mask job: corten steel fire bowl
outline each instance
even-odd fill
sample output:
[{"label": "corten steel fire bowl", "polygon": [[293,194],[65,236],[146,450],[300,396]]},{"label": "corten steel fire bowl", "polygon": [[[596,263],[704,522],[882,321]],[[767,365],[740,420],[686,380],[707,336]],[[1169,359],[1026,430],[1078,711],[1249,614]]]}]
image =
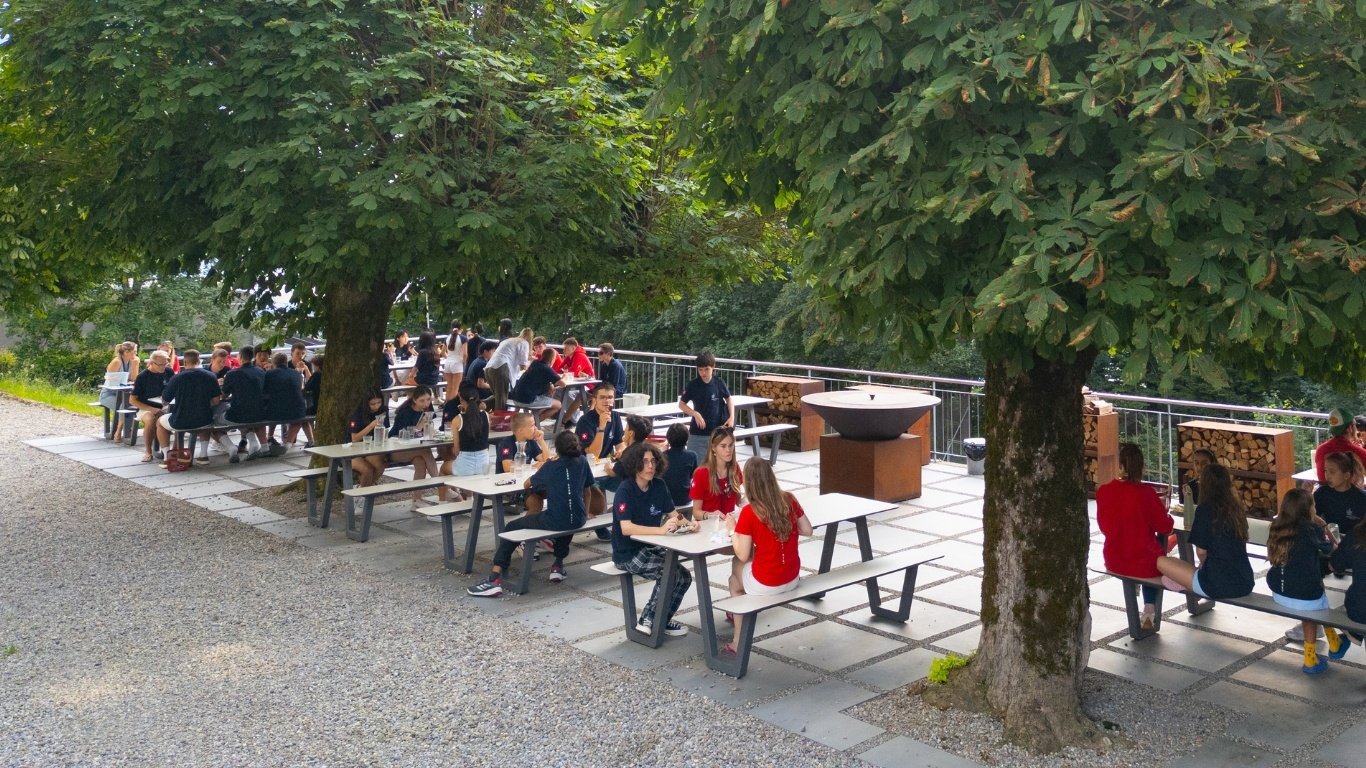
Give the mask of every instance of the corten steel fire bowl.
[{"label": "corten steel fire bowl", "polygon": [[808,394],[801,398],[844,438],[861,441],[895,440],[927,412],[941,402],[940,398],[922,393],[880,390],[876,392],[846,390]]}]

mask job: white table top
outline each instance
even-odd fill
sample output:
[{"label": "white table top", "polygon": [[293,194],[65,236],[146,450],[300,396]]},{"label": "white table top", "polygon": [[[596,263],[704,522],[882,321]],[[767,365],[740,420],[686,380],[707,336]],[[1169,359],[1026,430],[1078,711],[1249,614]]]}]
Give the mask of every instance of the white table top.
[{"label": "white table top", "polygon": [[1317,483],[1318,479],[1317,469],[1313,468],[1300,471],[1291,476],[1296,482]]},{"label": "white table top", "polygon": [[308,453],[324,457],[330,460],[362,457],[393,452],[412,450],[418,448],[431,448],[452,444],[448,436],[446,439],[436,438],[426,438],[411,441],[392,438],[381,444],[377,443],[368,445],[362,442],[315,446],[304,450]]},{"label": "white table top", "polygon": [[565,387],[581,387],[594,386],[603,382],[599,379],[590,377],[586,378],[580,378],[569,376],[564,376],[561,381]]},{"label": "white table top", "polygon": [[614,408],[615,412],[625,415],[635,415],[650,419],[673,416],[682,413],[679,409],[676,402],[670,402],[651,405]]},{"label": "white table top", "polygon": [[[517,480],[514,473],[482,474],[483,475],[453,476],[447,478],[445,484],[450,487],[487,497],[517,493],[525,490],[523,482]],[[602,462],[592,461],[591,465],[594,478],[604,478],[609,468]]]},{"label": "white table top", "polygon": [[772,402],[771,398],[746,395],[732,395],[731,400],[733,407],[737,409],[750,408],[755,406],[768,404]]},{"label": "white table top", "polygon": [[[817,528],[834,523],[842,522],[893,509],[898,505],[839,493],[820,494],[813,488],[806,493],[794,494],[804,510],[809,521]],[[703,529],[695,533],[683,534],[670,534],[642,537],[637,540],[690,556],[707,555],[725,550],[731,546],[729,540],[722,542],[713,541],[704,523]]]}]

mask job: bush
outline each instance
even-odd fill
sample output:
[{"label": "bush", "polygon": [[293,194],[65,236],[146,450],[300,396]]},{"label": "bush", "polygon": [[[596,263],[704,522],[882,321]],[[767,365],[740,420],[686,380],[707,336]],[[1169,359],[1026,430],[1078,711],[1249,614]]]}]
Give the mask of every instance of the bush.
[{"label": "bush", "polygon": [[972,659],[972,654],[965,657],[952,653],[944,657],[933,659],[927,678],[932,683],[941,685],[947,683],[951,672],[956,669],[967,666]]},{"label": "bush", "polygon": [[18,357],[14,352],[8,349],[0,349],[0,377],[6,376],[16,372],[18,365]]},{"label": "bush", "polygon": [[102,350],[90,350],[74,351],[59,349],[47,349],[35,353],[26,362],[32,376],[46,380],[54,384],[77,384],[82,386],[97,387],[103,382],[105,370],[112,356],[110,352]]}]

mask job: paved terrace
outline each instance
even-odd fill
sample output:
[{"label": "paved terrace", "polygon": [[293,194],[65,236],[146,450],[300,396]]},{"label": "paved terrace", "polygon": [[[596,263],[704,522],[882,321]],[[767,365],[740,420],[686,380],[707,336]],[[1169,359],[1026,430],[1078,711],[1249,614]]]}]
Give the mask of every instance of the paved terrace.
[{"label": "paved terrace", "polygon": [[[299,493],[260,502],[290,516],[250,503],[287,482],[281,473],[308,463],[302,454],[229,466],[225,456],[177,475],[139,462],[140,451],[98,440],[98,422],[0,399],[7,509],[0,558],[7,577],[0,647],[14,642],[18,652],[0,662],[0,687],[10,690],[0,706],[0,764],[485,764],[536,760],[546,764],[719,764],[939,766],[1060,763],[984,748],[981,718],[952,714],[937,721],[898,689],[924,676],[935,657],[974,650],[979,633],[983,482],[959,465],[936,463],[924,468],[924,495],[876,517],[870,535],[878,554],[917,548],[944,558],[922,569],[910,623],[903,626],[870,618],[862,585],[762,613],[749,675],[738,681],[705,669],[693,594],[677,617],[693,631],[653,651],[625,640],[616,581],[586,567],[609,557],[609,545],[577,536],[565,584],[551,585],[538,572],[527,595],[480,601],[462,591],[486,572],[492,533],[483,531],[481,560],[469,577],[441,569],[439,526],[406,512],[407,499],[377,506],[370,543],[351,542],[341,528],[310,528]],[[1148,756],[1068,754],[1065,765],[1362,765],[1366,759],[1366,724],[1356,724],[1366,693],[1366,654],[1357,648],[1317,679],[1299,673],[1299,650],[1281,637],[1288,621],[1225,606],[1195,618],[1171,595],[1159,638],[1130,641],[1117,581],[1094,580],[1088,708],[1152,747]],[[817,453],[782,453],[777,475],[790,491],[818,484]],[[858,560],[852,529],[841,536],[835,567]],[[819,542],[802,544],[803,561],[817,562]],[[1101,538],[1093,523],[1091,562],[1100,563]],[[1346,582],[1330,580],[1331,597],[1340,604]]]}]

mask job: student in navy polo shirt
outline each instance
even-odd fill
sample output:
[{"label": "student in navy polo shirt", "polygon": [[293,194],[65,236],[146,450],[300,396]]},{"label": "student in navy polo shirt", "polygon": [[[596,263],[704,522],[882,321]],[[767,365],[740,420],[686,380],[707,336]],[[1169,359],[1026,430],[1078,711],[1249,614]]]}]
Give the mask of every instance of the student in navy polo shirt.
[{"label": "student in navy polo shirt", "polygon": [[552,396],[554,390],[562,384],[561,375],[555,372],[552,364],[556,351],[547,347],[542,349],[537,359],[532,360],[527,369],[518,379],[511,392],[511,399],[529,406],[538,411],[543,419],[554,418],[562,406],[560,401]]},{"label": "student in navy polo shirt", "polygon": [[595,389],[591,403],[591,409],[578,420],[575,430],[586,455],[591,458],[604,458],[616,455],[616,447],[622,441],[625,430],[621,418],[613,413],[615,394],[614,388],[605,383]]},{"label": "student in navy polo shirt", "polygon": [[[1335,544],[1327,529],[1327,523],[1316,513],[1312,497],[1308,491],[1296,488],[1286,492],[1278,513],[1270,526],[1267,543],[1268,561],[1272,565],[1265,578],[1276,604],[1298,611],[1326,610],[1330,608],[1323,584],[1320,563],[1321,555],[1332,554]],[[1310,639],[1304,642],[1302,671],[1306,674],[1319,674],[1327,670],[1327,660],[1318,656],[1316,638],[1319,627],[1315,621],[1303,621],[1303,637]],[[1324,626],[1330,659],[1342,659],[1351,642],[1333,627]]]},{"label": "student in navy polo shirt", "polygon": [[687,449],[688,431],[681,423],[669,426],[666,436],[669,447],[665,452],[668,463],[665,479],[670,489],[676,508],[691,507],[690,489],[693,475],[698,465],[698,456],[692,451]]},{"label": "student in navy polo shirt", "polygon": [[[533,416],[525,412],[518,412],[513,416],[511,424],[513,434],[498,441],[496,445],[497,464],[494,472],[499,474],[513,472],[519,445],[523,446],[528,459],[537,470],[546,462],[550,453],[544,439],[543,431],[536,426]],[[533,488],[527,492],[525,505],[527,514],[539,514],[544,508],[544,498],[543,489]]]},{"label": "student in navy polo shirt", "polygon": [[695,363],[698,374],[685,388],[679,397],[679,410],[693,419],[688,428],[690,432],[689,448],[700,456],[706,453],[711,433],[718,427],[732,427],[734,423],[734,410],[730,392],[724,381],[715,377],[715,358],[708,350],[697,356]]},{"label": "student in navy polo shirt", "polygon": [[[622,456],[622,465],[631,478],[622,483],[616,494],[613,506],[612,547],[614,564],[619,568],[646,579],[657,582],[643,609],[637,628],[640,632],[652,632],[659,597],[659,581],[662,577],[666,554],[662,548],[647,543],[647,537],[670,534],[681,527],[697,530],[697,526],[674,513],[673,500],[663,476],[667,468],[667,462],[661,449],[655,444],[645,441],[631,446]],[[666,623],[664,633],[674,637],[687,635],[687,628],[672,619],[692,583],[692,574],[680,565],[676,570],[676,576],[663,619]]]},{"label": "student in navy polo shirt", "polygon": [[1164,585],[1175,591],[1189,590],[1202,597],[1217,599],[1240,597],[1250,594],[1254,586],[1254,577],[1246,549],[1248,526],[1243,506],[1233,493],[1229,469],[1217,464],[1206,466],[1199,479],[1200,501],[1196,508],[1189,539],[1200,562],[1198,568],[1178,558],[1163,556],[1158,558],[1157,567],[1163,575]]},{"label": "student in navy polo shirt", "polygon": [[1366,492],[1360,487],[1363,471],[1361,463],[1353,454],[1340,452],[1327,455],[1321,470],[1326,480],[1313,491],[1313,498],[1316,511],[1326,522],[1336,524],[1341,538],[1339,550],[1331,557],[1331,568],[1336,576],[1344,578],[1355,528],[1366,516]]},{"label": "student in navy polo shirt", "polygon": [[[505,530],[540,529],[560,531],[582,527],[588,518],[584,500],[585,492],[594,482],[589,461],[581,453],[581,449],[574,433],[566,431],[556,437],[557,458],[547,462],[525,483],[525,488],[541,488],[546,498],[545,510],[539,514],[529,514],[505,524]],[[492,570],[486,580],[468,589],[468,594],[479,597],[495,597],[502,594],[501,577],[509,565],[517,543],[500,539],[493,560]],[[550,582],[562,582],[567,577],[562,560],[568,553],[572,535],[553,538],[554,560],[549,575]]]}]

